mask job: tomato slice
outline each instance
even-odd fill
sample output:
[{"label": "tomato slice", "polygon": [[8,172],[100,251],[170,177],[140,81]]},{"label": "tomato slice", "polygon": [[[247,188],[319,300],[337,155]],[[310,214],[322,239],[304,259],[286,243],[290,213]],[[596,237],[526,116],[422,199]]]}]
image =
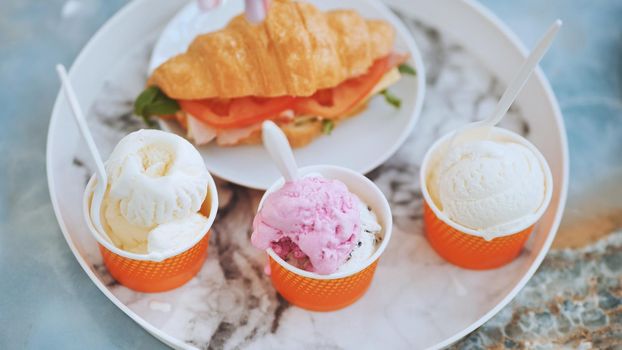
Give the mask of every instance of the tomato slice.
[{"label": "tomato slice", "polygon": [[287,109],[294,109],[296,115],[313,115],[331,119],[341,116],[357,105],[364,98],[370,93],[386,72],[407,59],[406,55],[392,53],[375,61],[368,71],[363,75],[349,79],[334,88],[318,90],[312,97],[300,97],[286,96],[267,98],[262,98],[250,96],[231,99],[178,100],[181,109],[207,124],[217,129],[228,129],[248,127],[252,125],[277,116]]},{"label": "tomato slice", "polygon": [[363,75],[349,79],[334,88],[320,90],[308,98],[298,98],[294,108],[298,115],[315,115],[330,119],[340,117],[352,109],[368,95],[387,72],[397,65],[404,62],[408,56],[393,53],[375,61],[368,71]]},{"label": "tomato slice", "polygon": [[228,100],[211,99],[199,100],[178,100],[181,109],[213,127],[221,129],[238,128],[249,126],[270,118],[274,117],[291,106],[295,100],[293,96],[284,96],[271,98],[245,97]]}]

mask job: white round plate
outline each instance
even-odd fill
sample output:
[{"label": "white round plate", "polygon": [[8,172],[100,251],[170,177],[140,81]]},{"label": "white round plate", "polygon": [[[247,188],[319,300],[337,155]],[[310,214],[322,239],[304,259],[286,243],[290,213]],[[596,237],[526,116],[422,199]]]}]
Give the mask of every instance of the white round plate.
[{"label": "white round plate", "polygon": [[[397,31],[395,50],[411,54],[410,63],[418,73],[416,77],[406,75],[396,84],[389,89],[403,101],[399,111],[385,102],[382,97],[375,97],[364,112],[343,122],[329,135],[323,135],[308,145],[294,150],[297,161],[300,166],[319,164],[328,164],[344,166],[364,174],[378,166],[389,158],[405,140],[412,130],[419,116],[423,102],[425,86],[425,73],[420,53],[412,37],[405,26],[387,7],[376,1],[349,0],[345,1],[311,0],[319,9],[354,8],[366,18],[377,18],[389,21]],[[208,170],[218,177],[247,187],[265,190],[280,176],[267,153],[261,145],[244,145],[232,147],[220,147],[213,142],[209,145],[198,147],[206,162]],[[169,58],[185,51],[191,42],[197,35],[220,29],[233,17],[243,11],[243,1],[226,1],[225,5],[214,11],[201,12],[196,1],[187,4],[165,27],[154,48],[148,70],[153,71],[156,67]],[[183,130],[174,122],[163,121],[160,125],[163,129],[183,135]]]},{"label": "white round plate", "polygon": [[[539,148],[551,167],[554,184],[552,202],[521,255],[512,263],[502,268],[488,271],[468,271],[447,264],[430,248],[422,233],[422,205],[418,171],[425,150],[441,135],[468,121],[485,116],[491,109],[525,55],[525,49],[509,30],[484,8],[472,1],[438,0],[389,0],[390,4],[414,36],[423,58],[427,73],[426,102],[416,128],[394,155],[368,176],[387,194],[394,216],[393,237],[379,264],[375,278],[365,297],[346,309],[329,313],[313,313],[289,305],[277,296],[267,277],[263,275],[264,254],[251,246],[248,238],[250,226],[261,192],[218,181],[221,208],[213,228],[208,259],[197,277],[175,291],[153,294],[136,293],[116,284],[104,267],[95,241],[90,235],[81,215],[81,197],[92,167],[64,96],[59,93],[50,121],[47,152],[47,171],[51,200],[62,232],[76,258],[97,287],[119,308],[158,339],[177,348],[215,348],[290,349],[294,348],[395,349],[440,348],[456,341],[484,323],[510,301],[534,273],[548,250],[560,222],[566,197],[568,178],[568,161],[565,131],[556,100],[545,77],[539,70],[527,84],[526,88],[502,125],[524,135]],[[121,137],[143,125],[131,112],[133,99],[143,89],[153,45],[166,24],[186,4],[187,0],[135,0],[119,12],[95,35],[78,56],[70,72],[81,105],[88,110],[87,119],[104,158]],[[370,145],[380,143],[375,137],[365,134]]]}]

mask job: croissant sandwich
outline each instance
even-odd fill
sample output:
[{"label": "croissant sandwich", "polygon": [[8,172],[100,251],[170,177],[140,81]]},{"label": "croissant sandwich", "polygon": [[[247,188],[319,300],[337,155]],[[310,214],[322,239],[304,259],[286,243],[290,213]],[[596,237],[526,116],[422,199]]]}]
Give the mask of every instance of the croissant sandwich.
[{"label": "croissant sandwich", "polygon": [[329,133],[338,122],[361,111],[371,96],[381,93],[389,103],[399,108],[400,101],[385,89],[400,78],[400,72],[414,74],[414,70],[404,63],[409,56],[393,52],[395,33],[393,28],[385,21],[365,19],[352,10],[321,11],[312,5],[301,1],[274,0],[262,24],[252,24],[242,15],[235,17],[221,30],[196,37],[186,52],[172,58],[160,65],[148,79],[147,88],[135,101],[135,113],[148,119],[152,116],[176,119],[185,129],[189,138],[199,145],[215,141],[220,145],[234,145],[260,142],[261,122],[271,119],[283,129],[293,147],[304,146],[323,133]]}]

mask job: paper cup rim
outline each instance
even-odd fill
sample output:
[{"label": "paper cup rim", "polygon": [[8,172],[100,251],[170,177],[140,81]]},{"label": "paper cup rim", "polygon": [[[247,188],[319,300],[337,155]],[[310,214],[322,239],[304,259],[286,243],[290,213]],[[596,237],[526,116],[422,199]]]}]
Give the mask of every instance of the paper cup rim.
[{"label": "paper cup rim", "polygon": [[208,194],[210,202],[210,212],[207,218],[207,228],[203,234],[199,235],[188,244],[164,253],[154,253],[142,254],[129,252],[119,248],[111,242],[100,235],[93,225],[90,215],[90,205],[94,188],[96,176],[94,173],[87,183],[83,196],[83,216],[91,234],[101,246],[115,254],[132,260],[160,262],[164,260],[178,255],[187,251],[196,245],[209,231],[214,223],[218,208],[218,194],[214,179],[208,171]]},{"label": "paper cup rim", "polygon": [[[542,204],[538,209],[532,219],[520,225],[507,230],[501,233],[496,233],[492,239],[502,237],[509,236],[520,232],[532,226],[541,218],[548,207],[552,198],[553,188],[553,183],[552,174],[548,163],[537,147],[524,137],[512,131],[498,127],[492,127],[492,133],[496,135],[502,135],[530,149],[539,161],[543,169],[546,183],[546,190],[544,199]],[[456,131],[452,131],[444,135],[436,141],[433,144],[425,153],[420,170],[420,182],[422,194],[428,206],[439,219],[451,227],[465,234],[486,238],[484,234],[477,230],[462,225],[452,220],[436,206],[436,204],[432,199],[427,187],[427,180],[428,168],[433,156],[444,143],[449,141]]]},{"label": "paper cup rim", "polygon": [[[272,248],[265,249],[270,258],[287,270],[295,274],[300,276],[317,280],[332,280],[350,277],[356,275],[370,266],[380,257],[385,250],[391,238],[393,222],[391,209],[386,197],[376,185],[364,175],[344,167],[329,165],[316,165],[299,168],[300,175],[304,175],[312,173],[318,173],[330,179],[331,177],[324,174],[325,171],[341,173],[353,177],[354,181],[360,181],[372,195],[378,199],[375,203],[364,203],[372,207],[377,215],[382,214],[381,220],[382,220],[384,236],[381,244],[371,256],[358,268],[350,271],[338,272],[326,275],[319,274],[301,269],[290,264],[277,255]],[[281,178],[268,188],[262,197],[258,206],[259,211],[268,195],[281,187],[284,183],[284,179]],[[349,190],[360,197],[359,193],[352,190],[347,181],[339,180],[345,183]]]}]

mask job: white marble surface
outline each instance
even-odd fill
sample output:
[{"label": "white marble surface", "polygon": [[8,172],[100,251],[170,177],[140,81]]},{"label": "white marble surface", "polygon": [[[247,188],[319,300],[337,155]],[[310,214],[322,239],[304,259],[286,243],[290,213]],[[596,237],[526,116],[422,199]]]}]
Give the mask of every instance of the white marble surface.
[{"label": "white marble surface", "polygon": [[[85,231],[74,232],[98,276],[119,299],[147,321],[165,332],[193,346],[232,349],[241,347],[260,348],[375,348],[386,346],[393,348],[422,348],[433,345],[467,326],[492,308],[514,285],[527,267],[529,248],[513,263],[501,269],[483,272],[461,270],[446,263],[433,252],[422,235],[421,200],[418,178],[419,165],[424,152],[435,139],[469,120],[480,118],[492,109],[501,91],[496,79],[470,54],[450,39],[442,37],[436,30],[414,21],[404,18],[422,51],[428,72],[426,104],[416,131],[392,158],[369,175],[387,196],[393,208],[396,227],[393,238],[379,265],[374,282],[364,298],[352,306],[335,313],[313,313],[291,306],[276,294],[267,277],[263,274],[264,254],[250,246],[249,238],[251,221],[261,193],[219,181],[221,207],[210,243],[208,260],[198,276],[186,285],[171,292],[155,294],[135,293],[116,283],[107,273],[95,244]],[[147,59],[152,45],[148,42],[117,62],[87,117],[104,156],[124,134],[144,126],[131,113],[132,100],[142,89],[146,76]],[[67,169],[67,176],[83,182],[90,173],[87,152],[78,144],[71,167]],[[513,107],[503,125],[527,135],[529,130],[518,109]]]}]

